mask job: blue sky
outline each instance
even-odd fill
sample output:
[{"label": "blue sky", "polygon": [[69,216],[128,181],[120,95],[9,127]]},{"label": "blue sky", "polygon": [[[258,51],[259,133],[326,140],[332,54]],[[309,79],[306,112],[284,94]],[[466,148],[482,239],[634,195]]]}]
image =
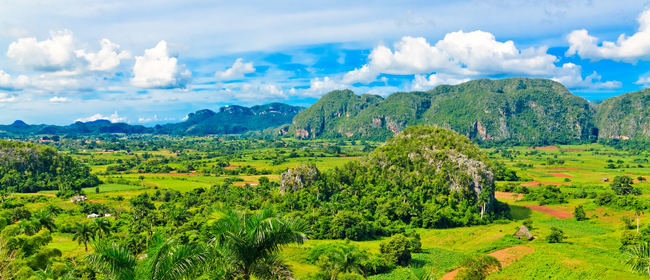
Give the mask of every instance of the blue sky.
[{"label": "blue sky", "polygon": [[572,1],[544,0],[430,1],[74,1],[16,1],[0,0],[0,123],[10,123],[17,118],[32,123],[66,124],[79,120],[107,119],[145,125],[180,121],[190,112],[206,108],[215,110],[229,104],[251,105],[274,102],[308,106],[330,90],[349,88],[360,94],[369,93],[385,96],[396,91],[429,90],[440,84],[455,84],[478,78],[533,77],[555,79],[575,93],[592,101],[650,87],[650,3],[646,1]]}]

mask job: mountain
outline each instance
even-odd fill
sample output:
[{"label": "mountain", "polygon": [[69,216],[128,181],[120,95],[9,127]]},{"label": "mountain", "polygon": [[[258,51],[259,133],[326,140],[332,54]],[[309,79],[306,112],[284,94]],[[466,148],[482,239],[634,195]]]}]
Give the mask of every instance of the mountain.
[{"label": "mountain", "polygon": [[595,121],[599,129],[599,138],[606,138],[630,139],[637,138],[650,138],[650,89],[645,89],[640,91],[628,93],[620,96],[610,98],[605,100],[596,107]]},{"label": "mountain", "polygon": [[291,123],[291,120],[304,108],[280,103],[272,103],[268,104],[254,106],[249,108],[235,105],[220,108],[219,112],[214,112],[210,110],[201,110],[188,115],[187,120],[179,123],[162,125],[155,128],[157,133],[184,135],[228,134],[240,134],[248,131],[263,130],[269,128]]},{"label": "mountain", "polygon": [[433,125],[451,129],[463,135],[479,141],[485,141],[542,144],[594,140],[598,134],[592,118],[595,111],[585,99],[571,94],[563,85],[550,80],[538,79],[511,78],[499,80],[476,80],[453,86],[440,86],[428,92],[401,92],[393,94],[384,99],[378,96],[364,95],[358,96],[349,91],[334,91],[326,95],[313,105],[297,115],[289,131],[299,138],[334,137],[348,137],[381,140],[393,135],[411,125]]},{"label": "mountain", "polygon": [[159,125],[152,128],[139,125],[132,125],[124,123],[113,123],[107,120],[99,120],[88,122],[76,122],[68,126],[45,125],[30,125],[18,120],[9,125],[0,125],[0,135],[5,134],[18,135],[22,136],[43,134],[72,135],[85,134],[89,135],[109,133],[140,134],[148,133],[182,135],[234,134],[238,134],[250,131],[264,130],[290,124],[295,115],[304,108],[281,103],[272,103],[250,107],[233,105],[221,108],[216,112],[206,109],[189,114],[184,122]]}]

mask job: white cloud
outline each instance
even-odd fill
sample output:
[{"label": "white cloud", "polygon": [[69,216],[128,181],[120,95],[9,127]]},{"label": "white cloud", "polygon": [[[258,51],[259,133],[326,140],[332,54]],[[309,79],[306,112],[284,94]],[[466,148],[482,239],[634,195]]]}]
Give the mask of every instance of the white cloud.
[{"label": "white cloud", "polygon": [[53,97],[48,100],[52,103],[63,103],[68,102],[68,98],[56,96]]},{"label": "white cloud", "polygon": [[84,118],[79,118],[74,121],[76,122],[78,121],[83,122],[90,122],[98,120],[108,120],[112,122],[113,123],[121,122],[125,122],[127,119],[124,117],[119,116],[118,112],[115,112],[109,116],[102,116],[104,115],[98,113],[88,117]]},{"label": "white cloud", "polygon": [[274,100],[283,100],[287,99],[287,95],[282,88],[274,84],[266,83],[241,83],[237,84],[228,84],[220,90],[220,93],[239,101],[250,102],[254,102],[258,103],[263,101]]},{"label": "white cloud", "polygon": [[27,37],[21,38],[10,44],[7,52],[7,56],[15,61],[17,64],[25,67],[48,71],[58,70],[69,67],[72,63],[74,58],[73,54],[74,42],[72,32],[68,30],[50,31],[50,38],[39,42],[35,37]]},{"label": "white cloud", "polygon": [[317,78],[310,79],[310,87],[306,90],[304,90],[301,94],[305,96],[315,97],[319,97],[330,91],[340,89],[344,89],[349,87],[345,84],[334,80],[327,77],[321,79]]},{"label": "white cloud", "polygon": [[641,13],[637,19],[639,26],[638,32],[628,37],[624,34],[620,34],[616,42],[604,41],[598,46],[599,39],[590,35],[586,29],[572,31],[567,37],[570,46],[565,55],[569,56],[577,54],[581,57],[594,60],[607,59],[611,59],[616,61],[635,62],[641,59],[650,59],[650,8]]},{"label": "white cloud", "polygon": [[245,74],[256,72],[252,62],[243,62],[243,58],[238,58],[231,67],[224,71],[219,71],[215,73],[216,77],[222,80],[235,80],[244,78]]},{"label": "white cloud", "polygon": [[101,40],[101,48],[97,53],[86,52],[86,50],[77,50],[75,53],[77,57],[84,58],[89,64],[88,69],[95,71],[107,71],[111,70],[115,68],[120,65],[121,60],[128,59],[131,57],[130,53],[127,51],[122,51],[118,52],[120,47],[118,44],[113,43],[105,38]]},{"label": "white cloud", "polygon": [[135,56],[135,64],[133,68],[134,76],[131,82],[134,86],[145,88],[184,88],[191,79],[191,72],[185,68],[185,65],[179,65],[176,57],[170,57],[169,54],[166,41],[162,40],[153,48],[145,50],[144,56]]},{"label": "white cloud", "polygon": [[647,77],[639,77],[639,78],[635,83],[635,84],[647,86],[650,85],[650,76],[645,76]]},{"label": "white cloud", "polygon": [[377,46],[371,53],[369,57],[369,63],[345,74],[343,81],[347,83],[368,83],[374,81],[380,73],[400,75],[420,74],[434,72],[468,76],[473,76],[503,73],[535,75],[549,74],[555,68],[554,64],[556,57],[546,53],[547,47],[518,49],[512,41],[498,42],[490,32],[476,31],[470,32],[457,31],[448,34],[434,45],[429,44],[424,37],[404,37],[394,45],[394,51],[384,46]]},{"label": "white cloud", "polygon": [[557,72],[557,76],[554,76],[552,79],[563,84],[568,88],[585,89],[614,89],[622,87],[620,81],[609,81],[601,82],[602,77],[595,72],[595,71],[590,75],[584,78],[583,79],[582,74],[581,67],[572,63],[565,63]]},{"label": "white cloud", "polygon": [[12,102],[16,100],[16,98],[15,96],[11,96],[5,93],[1,93],[0,91],[0,103],[5,103]]},{"label": "white cloud", "polygon": [[20,75],[14,79],[7,73],[2,70],[0,70],[0,90],[8,90],[12,91],[15,90],[19,90],[23,88],[28,85],[30,81],[28,77],[24,75]]},{"label": "white cloud", "polygon": [[424,75],[415,75],[414,80],[412,86],[412,90],[419,91],[428,90],[433,88],[439,85],[454,85],[469,81],[471,79],[467,78],[457,77],[445,74],[431,74],[428,78]]}]

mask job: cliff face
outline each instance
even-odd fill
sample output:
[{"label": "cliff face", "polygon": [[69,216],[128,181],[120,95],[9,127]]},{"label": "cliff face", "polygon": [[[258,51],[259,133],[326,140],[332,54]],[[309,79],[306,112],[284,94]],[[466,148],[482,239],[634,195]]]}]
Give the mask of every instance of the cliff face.
[{"label": "cliff face", "polygon": [[650,138],[650,89],[645,89],[640,91],[629,93],[619,96],[607,99],[596,107],[595,122],[599,129],[599,137],[604,138],[633,139],[631,138]]},{"label": "cliff face", "polygon": [[[594,111],[587,101],[570,93],[566,88],[557,82],[541,79],[505,79],[501,80],[477,80],[454,86],[440,86],[428,92],[397,92],[384,99],[376,98],[368,100],[349,91],[329,93],[315,104],[297,115],[291,128],[299,138],[333,137],[349,137],[382,140],[392,136],[410,125],[425,124],[451,129],[465,136],[482,141],[515,141],[521,143],[558,143],[594,139],[597,133],[592,119]],[[347,101],[352,106],[345,106]]]}]

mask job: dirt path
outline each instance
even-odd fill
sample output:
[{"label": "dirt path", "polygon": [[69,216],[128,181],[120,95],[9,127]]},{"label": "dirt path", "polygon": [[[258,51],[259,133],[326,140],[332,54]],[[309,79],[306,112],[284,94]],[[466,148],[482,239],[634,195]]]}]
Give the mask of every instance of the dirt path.
[{"label": "dirt path", "polygon": [[570,218],[573,216],[571,212],[559,210],[547,206],[531,205],[525,205],[523,206],[532,210],[536,211],[550,215],[559,219],[563,219]]},{"label": "dirt path", "polygon": [[239,182],[232,184],[235,186],[245,186],[247,184],[250,186],[257,186],[258,184],[258,182]]},{"label": "dirt path", "polygon": [[[520,246],[515,246],[496,251],[489,254],[488,255],[495,257],[500,262],[502,267],[505,267],[511,264],[525,256],[535,251],[533,248],[525,246],[519,245]],[[444,275],[441,279],[446,280],[453,280],[461,268],[458,268]]]}]

